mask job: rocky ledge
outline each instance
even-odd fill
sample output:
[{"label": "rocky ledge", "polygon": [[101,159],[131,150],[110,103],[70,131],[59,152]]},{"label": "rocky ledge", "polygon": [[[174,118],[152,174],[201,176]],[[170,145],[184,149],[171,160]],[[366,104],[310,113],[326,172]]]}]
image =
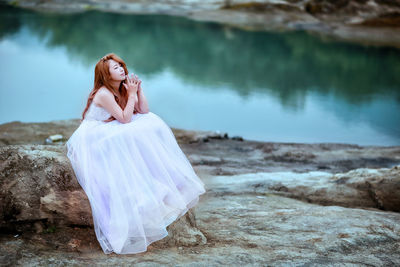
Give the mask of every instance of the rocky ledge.
[{"label": "rocky ledge", "polygon": [[[197,206],[167,228],[169,236],[150,245],[147,252],[134,255],[104,255],[95,237],[88,199],[75,178],[63,145],[78,125],[78,120],[69,120],[44,123],[26,123],[14,122],[0,125],[0,265],[100,264],[109,265],[139,264],[148,265],[205,265],[319,265],[351,264],[381,266],[400,265],[400,147],[361,146],[346,144],[323,143],[309,144],[248,141],[240,137],[231,137],[226,133],[189,131],[172,129],[179,143],[201,179],[205,182],[207,192],[201,198]],[[61,134],[59,142],[49,143],[47,136]]]},{"label": "rocky ledge", "polygon": [[395,0],[279,0],[254,1],[242,0],[213,0],[201,1],[173,0],[169,1],[151,0],[118,0],[114,1],[102,0],[78,0],[74,1],[58,0],[41,1],[37,0],[7,0],[8,3],[22,7],[40,11],[65,13],[78,12],[89,10],[97,10],[109,12],[136,14],[163,14],[183,16],[196,20],[222,23],[248,30],[264,30],[268,31],[295,30],[305,30],[316,34],[348,41],[374,45],[386,45],[400,48],[400,2]]}]

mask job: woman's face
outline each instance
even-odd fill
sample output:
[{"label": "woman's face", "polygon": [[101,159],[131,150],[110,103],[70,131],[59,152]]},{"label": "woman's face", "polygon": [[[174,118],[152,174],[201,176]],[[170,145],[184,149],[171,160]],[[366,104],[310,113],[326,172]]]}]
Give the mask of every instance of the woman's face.
[{"label": "woman's face", "polygon": [[124,69],[121,64],[117,62],[112,59],[110,59],[109,62],[109,70],[111,77],[112,80],[119,81],[125,80],[125,73]]}]

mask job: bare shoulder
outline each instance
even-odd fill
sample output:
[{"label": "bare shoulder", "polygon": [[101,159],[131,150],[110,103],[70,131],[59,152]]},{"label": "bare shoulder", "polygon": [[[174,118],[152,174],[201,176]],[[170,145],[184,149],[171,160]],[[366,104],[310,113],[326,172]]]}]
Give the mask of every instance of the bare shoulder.
[{"label": "bare shoulder", "polygon": [[93,102],[98,106],[104,107],[103,106],[105,105],[102,105],[102,101],[101,99],[105,97],[113,97],[113,95],[108,89],[103,86],[97,91],[97,92],[93,99]]}]

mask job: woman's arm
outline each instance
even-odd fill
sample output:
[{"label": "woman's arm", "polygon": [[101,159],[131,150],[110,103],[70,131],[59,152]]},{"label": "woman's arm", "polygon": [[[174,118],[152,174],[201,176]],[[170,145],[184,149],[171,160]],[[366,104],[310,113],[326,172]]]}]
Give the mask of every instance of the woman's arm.
[{"label": "woman's arm", "polygon": [[137,102],[137,106],[135,106],[136,110],[138,110],[139,113],[148,113],[149,111],[148,103],[143,91],[141,87],[141,82],[140,80],[139,86],[137,92],[137,96],[138,100]]},{"label": "woman's arm", "polygon": [[128,101],[124,110],[122,110],[120,106],[117,103],[114,98],[114,96],[110,91],[106,90],[102,90],[102,91],[97,92],[96,97],[98,94],[98,99],[101,106],[107,110],[110,114],[120,122],[123,123],[127,123],[131,121],[131,119],[133,112],[134,106],[137,101],[137,95],[135,94],[130,94],[128,97]]}]

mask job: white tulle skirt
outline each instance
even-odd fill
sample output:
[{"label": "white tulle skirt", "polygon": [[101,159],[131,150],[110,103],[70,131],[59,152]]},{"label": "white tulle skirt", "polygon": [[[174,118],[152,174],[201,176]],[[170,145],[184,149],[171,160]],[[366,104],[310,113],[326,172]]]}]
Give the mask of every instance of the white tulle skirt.
[{"label": "white tulle skirt", "polygon": [[149,112],[144,114],[135,114],[130,123],[123,124],[115,120],[107,123],[97,120],[84,120],[72,135],[66,144],[68,151],[67,155],[71,163],[78,181],[86,193],[91,206],[96,236],[105,254],[113,252],[119,254],[127,254],[145,252],[148,245],[167,236],[166,227],[181,216],[198,203],[200,194],[205,193],[204,185],[194,171],[190,163],[180,148],[171,129],[158,115]]}]

